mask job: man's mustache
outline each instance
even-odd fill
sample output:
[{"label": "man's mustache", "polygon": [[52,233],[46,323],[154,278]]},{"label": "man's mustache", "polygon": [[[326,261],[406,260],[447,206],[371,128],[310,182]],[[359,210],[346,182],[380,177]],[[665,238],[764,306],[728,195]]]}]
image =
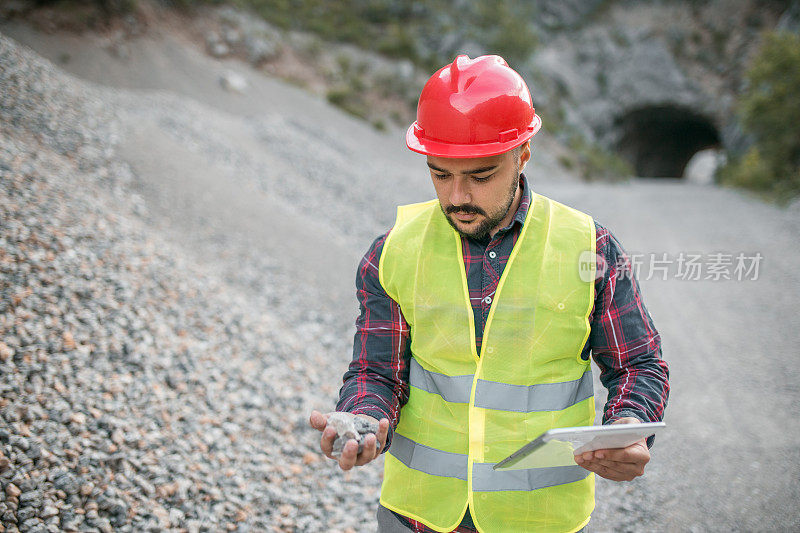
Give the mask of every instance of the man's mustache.
[{"label": "man's mustache", "polygon": [[485,212],[480,208],[476,206],[468,205],[454,206],[450,205],[446,210],[446,214],[458,213],[459,214],[477,214],[485,216]]}]

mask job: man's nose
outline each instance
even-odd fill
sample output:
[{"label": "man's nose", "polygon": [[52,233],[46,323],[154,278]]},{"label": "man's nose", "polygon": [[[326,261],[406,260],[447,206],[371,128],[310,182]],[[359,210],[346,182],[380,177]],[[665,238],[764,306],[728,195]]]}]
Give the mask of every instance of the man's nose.
[{"label": "man's nose", "polygon": [[452,188],[450,195],[450,203],[455,206],[465,205],[471,203],[471,196],[464,180],[458,178],[454,178]]}]

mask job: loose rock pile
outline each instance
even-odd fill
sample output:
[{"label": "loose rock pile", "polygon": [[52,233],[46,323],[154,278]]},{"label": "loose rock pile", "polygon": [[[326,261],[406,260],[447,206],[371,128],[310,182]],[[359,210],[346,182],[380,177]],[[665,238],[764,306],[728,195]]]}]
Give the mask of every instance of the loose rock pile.
[{"label": "loose rock pile", "polygon": [[[343,347],[329,342],[331,320],[324,312],[282,313],[280,307],[265,310],[240,290],[203,270],[145,224],[146,206],[131,187],[131,171],[113,157],[118,126],[110,93],[79,83],[0,34],[0,531],[356,531],[372,520],[363,510],[376,506],[379,465],[358,471],[364,482],[351,485],[332,462],[324,462],[316,448],[319,437],[305,427],[310,408],[330,409],[335,393],[316,369],[326,367],[333,351]],[[302,330],[284,322],[288,315],[301,322]]]}]

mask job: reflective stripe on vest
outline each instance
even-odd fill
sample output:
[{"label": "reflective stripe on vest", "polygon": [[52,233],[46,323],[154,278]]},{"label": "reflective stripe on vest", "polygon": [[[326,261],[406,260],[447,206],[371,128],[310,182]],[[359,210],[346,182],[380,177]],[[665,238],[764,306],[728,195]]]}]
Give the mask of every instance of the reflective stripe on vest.
[{"label": "reflective stripe on vest", "polygon": [[410,361],[410,371],[409,382],[411,386],[424,390],[431,393],[440,395],[446,401],[458,403],[468,403],[469,401],[474,375],[470,374],[466,375],[450,376],[443,374],[427,371],[412,357]]},{"label": "reflective stripe on vest", "polygon": [[[578,465],[524,469],[507,471],[493,471],[494,463],[473,463],[473,491],[529,491],[578,481],[586,478],[590,472]],[[449,477],[466,480],[468,468],[468,455],[446,452],[417,443],[404,436],[396,434],[393,439],[390,452],[408,467],[435,476]]]},{"label": "reflective stripe on vest", "polygon": [[[587,370],[580,379],[557,383],[546,383],[526,386],[501,383],[479,379],[476,387],[475,398],[475,406],[490,409],[521,412],[548,411],[555,411],[564,409],[594,395],[591,370]],[[410,385],[430,393],[440,395],[445,401],[468,404],[474,375],[449,376],[426,370],[412,357],[410,363]]]},{"label": "reflective stripe on vest", "polygon": [[466,480],[468,468],[468,455],[447,452],[419,444],[400,434],[394,434],[391,445],[391,453],[408,467],[434,476],[451,477]]}]

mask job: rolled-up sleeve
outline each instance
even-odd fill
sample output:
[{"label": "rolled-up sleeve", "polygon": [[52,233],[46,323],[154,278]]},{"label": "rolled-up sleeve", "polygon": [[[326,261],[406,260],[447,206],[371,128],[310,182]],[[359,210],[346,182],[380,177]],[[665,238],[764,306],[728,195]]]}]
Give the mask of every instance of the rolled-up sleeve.
[{"label": "rolled-up sleeve", "polygon": [[644,422],[662,421],[669,394],[669,372],[667,363],[662,359],[661,338],[646,307],[628,255],[620,243],[609,230],[597,224],[597,251],[605,260],[606,266],[602,281],[597,289],[591,324],[590,343],[592,355],[601,372],[600,379],[609,392],[602,423],[609,423],[621,417],[632,416]]},{"label": "rolled-up sleeve", "polygon": [[377,419],[386,418],[390,421],[389,435],[384,452],[389,448],[394,429],[397,425],[401,407],[408,401],[409,385],[410,334],[408,326],[397,303],[387,295],[380,283],[378,273],[378,265],[387,233],[377,238],[360,262],[356,277],[356,293],[360,308],[360,313],[356,321],[352,360],[343,378],[336,410],[368,415]]}]

